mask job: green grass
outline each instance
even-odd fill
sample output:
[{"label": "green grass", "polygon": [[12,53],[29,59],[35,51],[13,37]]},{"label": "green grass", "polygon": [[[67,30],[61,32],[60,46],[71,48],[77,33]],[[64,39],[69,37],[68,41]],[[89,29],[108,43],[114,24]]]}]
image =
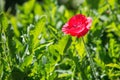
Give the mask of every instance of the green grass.
[{"label": "green grass", "polygon": [[120,9],[120,0],[88,0],[81,2],[79,6],[74,4],[70,1],[69,1],[63,5],[63,3],[59,4],[61,0],[44,0],[41,2],[34,0],[30,0],[20,5],[16,5],[16,14],[14,15],[7,11],[3,11],[0,7],[0,80],[95,80],[91,69],[90,64],[86,55],[86,52],[81,38],[77,39],[69,35],[65,35],[61,30],[62,26],[74,15],[80,13],[92,17],[93,20],[91,28],[88,34],[84,36],[85,41],[94,62],[94,68],[96,68],[98,78],[101,80],[120,80]]}]

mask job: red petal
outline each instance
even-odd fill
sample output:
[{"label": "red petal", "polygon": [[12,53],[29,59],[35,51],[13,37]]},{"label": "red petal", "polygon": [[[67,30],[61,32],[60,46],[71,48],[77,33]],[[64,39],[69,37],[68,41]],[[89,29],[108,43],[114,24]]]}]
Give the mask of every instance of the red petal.
[{"label": "red petal", "polygon": [[81,14],[78,14],[74,16],[63,26],[62,31],[66,34],[70,34],[72,36],[77,36],[78,38],[83,36],[88,32],[90,27],[92,23],[92,20],[89,16],[88,18]]},{"label": "red petal", "polygon": [[85,22],[87,19],[84,15],[80,14],[78,14],[74,16],[69,20],[69,27],[77,27],[77,26],[82,24],[85,23]]}]

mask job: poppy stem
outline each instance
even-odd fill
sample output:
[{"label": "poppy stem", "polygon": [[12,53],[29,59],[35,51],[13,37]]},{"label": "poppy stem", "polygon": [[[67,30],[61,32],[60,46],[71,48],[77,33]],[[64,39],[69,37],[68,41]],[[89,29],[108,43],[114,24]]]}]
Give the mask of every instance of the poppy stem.
[{"label": "poppy stem", "polygon": [[89,52],[89,50],[86,43],[85,42],[83,37],[82,36],[82,40],[84,44],[86,52],[88,59],[88,60],[90,64],[91,69],[93,73],[93,77],[94,75],[95,80],[99,80],[97,75],[97,71],[96,70],[95,65],[91,56]]}]

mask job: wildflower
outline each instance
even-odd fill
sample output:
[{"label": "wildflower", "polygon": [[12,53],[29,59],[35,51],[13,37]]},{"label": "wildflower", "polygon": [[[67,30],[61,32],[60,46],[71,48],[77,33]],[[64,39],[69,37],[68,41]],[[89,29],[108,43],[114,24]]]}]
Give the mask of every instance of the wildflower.
[{"label": "wildflower", "polygon": [[85,35],[89,30],[92,23],[92,19],[89,17],[87,17],[81,14],[78,14],[76,15],[71,18],[70,19],[64,26],[63,24],[62,31],[66,34],[70,34],[71,36],[75,36],[79,38]]}]

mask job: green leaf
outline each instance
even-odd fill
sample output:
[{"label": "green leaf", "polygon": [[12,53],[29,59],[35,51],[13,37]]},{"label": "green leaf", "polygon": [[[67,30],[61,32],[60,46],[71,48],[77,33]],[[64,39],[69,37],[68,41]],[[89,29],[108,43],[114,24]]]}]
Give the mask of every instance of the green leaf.
[{"label": "green leaf", "polygon": [[112,8],[113,10],[115,7],[115,1],[117,0],[108,0],[108,2]]},{"label": "green leaf", "polygon": [[41,5],[38,4],[40,3],[36,3],[34,9],[34,13],[37,15],[42,15],[43,13],[43,11]]},{"label": "green leaf", "polygon": [[115,22],[112,22],[111,24],[107,26],[107,30],[105,31],[109,32],[113,32],[118,36],[120,36],[120,31],[119,26],[118,28]]},{"label": "green leaf", "polygon": [[30,0],[26,2],[25,2],[23,6],[24,10],[25,15],[26,14],[29,14],[33,9],[35,2],[35,0]]},{"label": "green leaf", "polygon": [[107,5],[103,6],[103,7],[98,9],[98,11],[100,15],[109,8],[109,5]]},{"label": "green leaf", "polygon": [[98,66],[99,66],[103,69],[105,69],[105,65],[103,61],[98,58],[94,58],[94,59]]},{"label": "green leaf", "polygon": [[59,73],[58,78],[69,77],[71,76],[71,74],[65,73],[61,74],[60,75]]},{"label": "green leaf", "polygon": [[38,38],[44,27],[46,22],[46,16],[41,16],[41,17],[35,25],[34,29],[30,31],[30,35],[33,36],[31,47],[32,45],[34,50],[35,46],[36,47],[39,42],[39,38]]},{"label": "green leaf", "polygon": [[0,13],[0,29],[3,28],[4,30],[5,32],[8,26],[8,23],[7,18],[4,13]]},{"label": "green leaf", "polygon": [[15,34],[18,38],[20,35],[17,24],[17,19],[15,17],[11,17],[11,21],[14,31]]},{"label": "green leaf", "polygon": [[2,78],[3,74],[3,65],[1,63],[0,70],[0,80]]},{"label": "green leaf", "polygon": [[0,13],[4,11],[4,7],[5,1],[4,0],[0,0]]},{"label": "green leaf", "polygon": [[[78,53],[81,58],[81,60],[85,57],[86,53],[85,55],[85,49],[84,44],[82,40],[79,40],[75,47],[78,52]],[[75,42],[75,41],[74,40],[74,42]]]},{"label": "green leaf", "polygon": [[116,68],[120,69],[120,65],[119,65],[115,63],[108,63],[110,64],[106,64],[106,66],[112,68]]},{"label": "green leaf", "polygon": [[56,45],[53,45],[49,46],[49,52],[51,53],[51,57],[50,55],[49,59],[51,63],[51,65],[55,65],[60,59],[60,56],[56,50]]},{"label": "green leaf", "polygon": [[24,69],[24,68],[29,66],[32,62],[33,58],[33,54],[30,55],[26,57],[25,58],[22,64],[21,63],[21,68]]},{"label": "green leaf", "polygon": [[63,55],[64,52],[70,47],[71,41],[71,37],[67,36],[65,36],[58,42],[59,43],[55,45],[56,47],[55,46],[56,50],[60,53],[59,54]]}]

